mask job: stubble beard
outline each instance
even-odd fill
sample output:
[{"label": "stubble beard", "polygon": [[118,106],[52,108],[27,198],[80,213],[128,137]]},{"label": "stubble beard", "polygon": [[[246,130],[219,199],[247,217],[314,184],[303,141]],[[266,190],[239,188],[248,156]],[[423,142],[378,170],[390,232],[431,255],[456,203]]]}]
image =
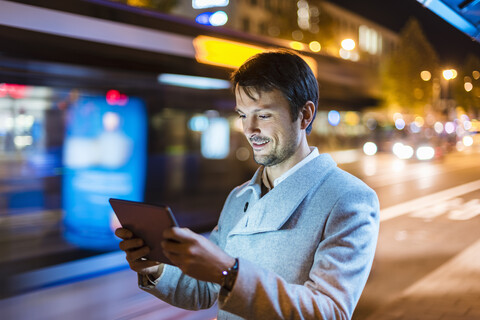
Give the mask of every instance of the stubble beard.
[{"label": "stubble beard", "polygon": [[278,165],[291,157],[296,152],[297,148],[297,142],[298,138],[296,135],[291,137],[286,143],[285,147],[281,149],[278,148],[278,145],[273,147],[275,148],[268,154],[264,155],[256,155],[254,151],[254,160],[257,164],[262,165],[266,167]]}]

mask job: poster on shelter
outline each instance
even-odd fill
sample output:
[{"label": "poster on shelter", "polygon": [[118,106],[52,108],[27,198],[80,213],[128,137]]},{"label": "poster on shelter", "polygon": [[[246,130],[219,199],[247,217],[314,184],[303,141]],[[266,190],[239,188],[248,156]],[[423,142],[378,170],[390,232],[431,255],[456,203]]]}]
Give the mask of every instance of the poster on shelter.
[{"label": "poster on shelter", "polygon": [[105,250],[118,248],[118,239],[113,232],[119,225],[108,201],[112,197],[142,202],[144,193],[146,154],[146,137],[147,127],[145,109],[141,100],[132,97],[121,100],[111,100],[102,96],[82,98],[70,108],[67,119],[63,156],[64,171],[63,180],[64,234],[67,241],[83,248]]}]

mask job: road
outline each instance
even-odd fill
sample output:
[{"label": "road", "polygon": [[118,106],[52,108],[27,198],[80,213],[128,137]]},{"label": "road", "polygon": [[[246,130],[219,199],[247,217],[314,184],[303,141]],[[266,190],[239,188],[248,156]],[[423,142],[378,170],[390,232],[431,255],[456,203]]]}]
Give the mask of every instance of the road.
[{"label": "road", "polygon": [[457,153],[449,155],[442,161],[424,163],[397,160],[385,155],[374,158],[365,158],[359,163],[348,165],[344,168],[359,176],[377,192],[381,205],[381,223],[377,250],[371,274],[363,294],[354,314],[356,320],[364,319],[371,313],[399,296],[404,290],[430,273],[479,239],[480,219],[480,153]]},{"label": "road", "polygon": [[[360,156],[357,161],[339,166],[362,179],[378,193],[381,206],[381,221],[378,245],[372,272],[353,318],[361,320],[399,295],[407,288],[432,272],[479,239],[480,221],[480,152],[451,153],[442,159],[431,162],[420,162],[412,160],[399,160],[390,155],[382,154],[372,157]],[[124,269],[81,281],[53,286],[0,301],[0,309],[7,319],[55,319],[60,318],[77,319],[211,319],[215,317],[215,309],[192,313],[171,307],[138,289],[135,274],[129,270]]]}]

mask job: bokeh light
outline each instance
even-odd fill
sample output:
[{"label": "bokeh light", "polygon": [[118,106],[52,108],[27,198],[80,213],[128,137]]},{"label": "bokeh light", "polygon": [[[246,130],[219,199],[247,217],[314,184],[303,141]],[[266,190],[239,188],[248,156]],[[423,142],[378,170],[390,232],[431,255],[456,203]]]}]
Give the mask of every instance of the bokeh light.
[{"label": "bokeh light", "polygon": [[449,80],[456,78],[457,74],[457,71],[454,69],[447,69],[449,70],[444,70],[442,74],[443,74],[444,79]]},{"label": "bokeh light", "polygon": [[395,143],[392,149],[393,153],[400,159],[409,159],[413,156],[414,152],[413,148],[410,146],[402,144],[404,143],[398,142],[396,143]]},{"label": "bokeh light", "polygon": [[445,132],[448,134],[452,134],[455,130],[455,126],[453,122],[447,122],[445,125]]},{"label": "bokeh light", "polygon": [[465,81],[464,86],[465,91],[470,92],[473,88],[473,84],[470,82],[466,82]]},{"label": "bokeh light", "polygon": [[440,122],[436,122],[434,125],[434,129],[437,134],[441,134],[443,132],[444,128],[443,124]]},{"label": "bokeh light", "polygon": [[422,79],[424,81],[429,81],[431,78],[431,73],[428,71],[425,70],[420,73],[421,80]]},{"label": "bokeh light", "polygon": [[335,110],[330,110],[328,114],[328,120],[329,124],[333,126],[337,126],[340,122],[340,114],[339,112]]},{"label": "bokeh light", "polygon": [[350,51],[354,49],[355,47],[355,41],[352,39],[343,39],[341,43],[342,48],[348,51]]},{"label": "bokeh light", "polygon": [[399,130],[403,130],[405,126],[405,121],[401,118],[399,118],[395,120],[395,127]]},{"label": "bokeh light", "polygon": [[366,142],[363,147],[363,150],[365,154],[371,156],[376,154],[377,152],[377,145],[375,143],[371,142]]},{"label": "bokeh light", "polygon": [[464,136],[462,140],[464,145],[467,147],[469,147],[473,145],[473,138],[470,136]]},{"label": "bokeh light", "polygon": [[430,146],[420,146],[416,151],[416,156],[418,160],[430,160],[434,158],[435,154],[434,148]]},{"label": "bokeh light", "polygon": [[321,50],[321,44],[317,41],[313,41],[309,43],[309,47],[311,51],[316,52],[322,51]]}]

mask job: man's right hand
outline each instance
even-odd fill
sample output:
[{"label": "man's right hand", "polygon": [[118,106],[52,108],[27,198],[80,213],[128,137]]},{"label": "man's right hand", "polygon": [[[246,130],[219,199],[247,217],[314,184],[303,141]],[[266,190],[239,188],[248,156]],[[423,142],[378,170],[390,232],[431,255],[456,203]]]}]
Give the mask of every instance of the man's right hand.
[{"label": "man's right hand", "polygon": [[158,262],[146,259],[145,257],[151,250],[146,246],[141,238],[136,238],[130,230],[123,228],[119,228],[115,230],[115,235],[123,240],[119,245],[120,249],[126,253],[126,259],[131,269],[139,274],[148,275],[152,278],[157,279],[161,274],[163,270],[163,264]]}]

